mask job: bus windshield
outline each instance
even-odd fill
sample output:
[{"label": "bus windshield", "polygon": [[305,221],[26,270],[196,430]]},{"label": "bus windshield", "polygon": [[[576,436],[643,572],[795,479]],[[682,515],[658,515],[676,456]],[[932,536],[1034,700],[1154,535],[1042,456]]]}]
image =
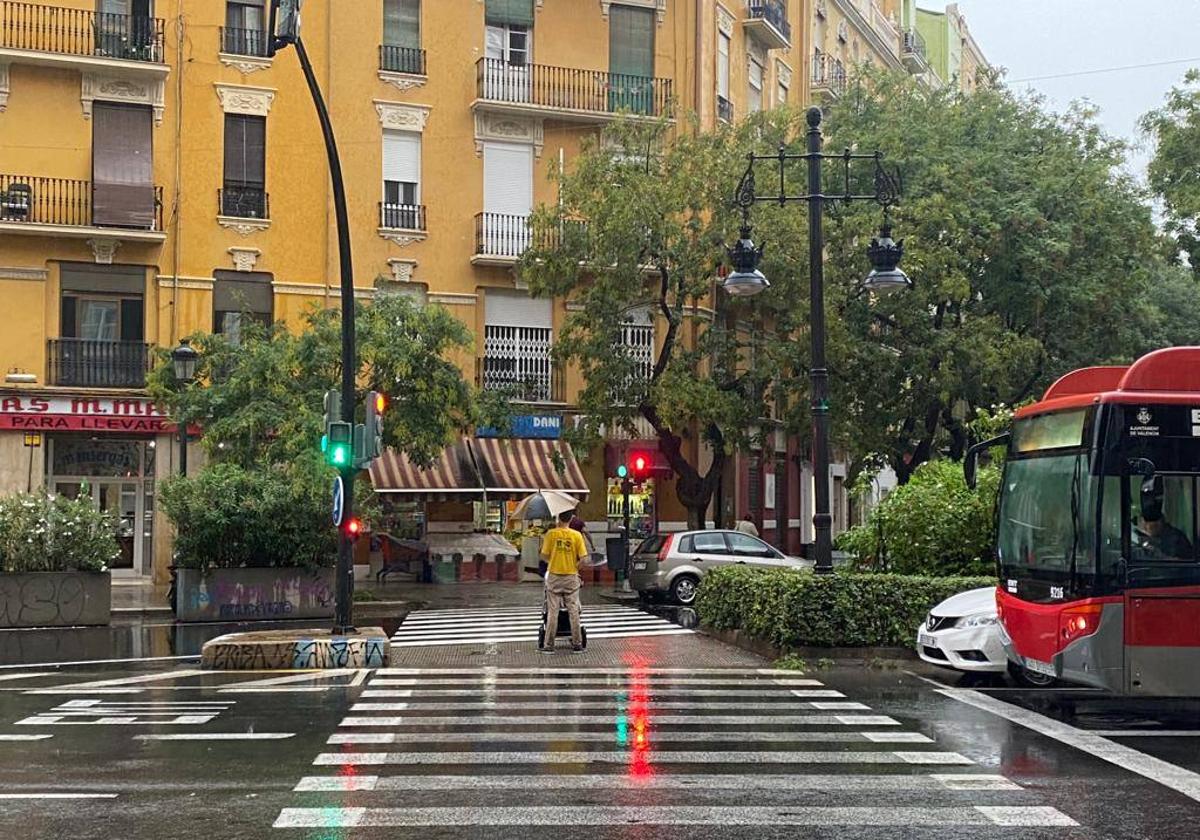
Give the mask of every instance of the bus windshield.
[{"label": "bus windshield", "polygon": [[1094,511],[1093,491],[1094,479],[1090,476],[1088,452],[1078,450],[1074,452],[1017,459],[1006,464],[999,511],[998,557],[1003,575],[1008,578],[1031,578],[1062,586],[1070,584],[1079,557],[1090,547],[1089,511]]}]

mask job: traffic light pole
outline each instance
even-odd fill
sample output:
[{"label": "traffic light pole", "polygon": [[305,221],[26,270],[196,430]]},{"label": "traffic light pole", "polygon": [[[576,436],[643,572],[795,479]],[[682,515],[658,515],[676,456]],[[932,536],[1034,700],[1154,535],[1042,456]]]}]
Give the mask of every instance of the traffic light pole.
[{"label": "traffic light pole", "polygon": [[[331,179],[339,250],[342,342],[341,420],[354,426],[357,361],[355,343],[355,315],[352,255],[345,188],[338,150],[328,110],[302,39],[297,37],[295,47],[320,123],[326,149]],[[339,529],[336,577],[336,604],[334,634],[354,633],[352,610],[353,594],[353,543],[344,525]],[[354,482],[356,469],[351,456],[349,465],[340,471],[344,489],[342,523],[353,521]]]},{"label": "traffic light pole", "polygon": [[628,580],[630,564],[631,530],[631,505],[630,500],[632,485],[630,478],[624,478],[621,486],[623,501],[623,530],[624,556],[625,560],[622,575],[618,582],[622,580]]}]

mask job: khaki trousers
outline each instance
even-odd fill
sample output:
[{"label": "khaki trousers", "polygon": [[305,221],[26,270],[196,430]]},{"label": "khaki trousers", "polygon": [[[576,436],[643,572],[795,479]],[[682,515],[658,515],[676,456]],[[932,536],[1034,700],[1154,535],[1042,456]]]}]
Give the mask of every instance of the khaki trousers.
[{"label": "khaki trousers", "polygon": [[544,645],[548,647],[554,647],[559,611],[565,604],[570,620],[572,644],[576,646],[582,645],[580,614],[581,607],[579,593],[582,583],[578,574],[567,575],[546,574],[547,615]]}]

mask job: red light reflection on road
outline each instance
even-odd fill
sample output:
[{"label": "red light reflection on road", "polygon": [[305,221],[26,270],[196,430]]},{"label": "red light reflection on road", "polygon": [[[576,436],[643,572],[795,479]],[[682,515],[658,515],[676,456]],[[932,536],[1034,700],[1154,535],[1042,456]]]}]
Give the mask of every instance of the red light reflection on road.
[{"label": "red light reflection on road", "polygon": [[629,698],[628,717],[632,732],[629,767],[628,772],[631,779],[640,781],[653,777],[654,773],[650,751],[650,725],[651,719],[649,694],[648,671],[644,661],[631,666],[629,673]]}]

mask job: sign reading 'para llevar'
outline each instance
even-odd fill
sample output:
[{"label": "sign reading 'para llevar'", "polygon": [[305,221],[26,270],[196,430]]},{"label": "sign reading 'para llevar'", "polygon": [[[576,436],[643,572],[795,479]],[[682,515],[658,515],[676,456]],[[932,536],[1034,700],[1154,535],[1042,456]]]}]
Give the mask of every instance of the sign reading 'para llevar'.
[{"label": "sign reading 'para llevar'", "polygon": [[132,397],[92,397],[0,394],[0,429],[129,433],[169,433],[175,431],[175,426],[152,400]]}]

